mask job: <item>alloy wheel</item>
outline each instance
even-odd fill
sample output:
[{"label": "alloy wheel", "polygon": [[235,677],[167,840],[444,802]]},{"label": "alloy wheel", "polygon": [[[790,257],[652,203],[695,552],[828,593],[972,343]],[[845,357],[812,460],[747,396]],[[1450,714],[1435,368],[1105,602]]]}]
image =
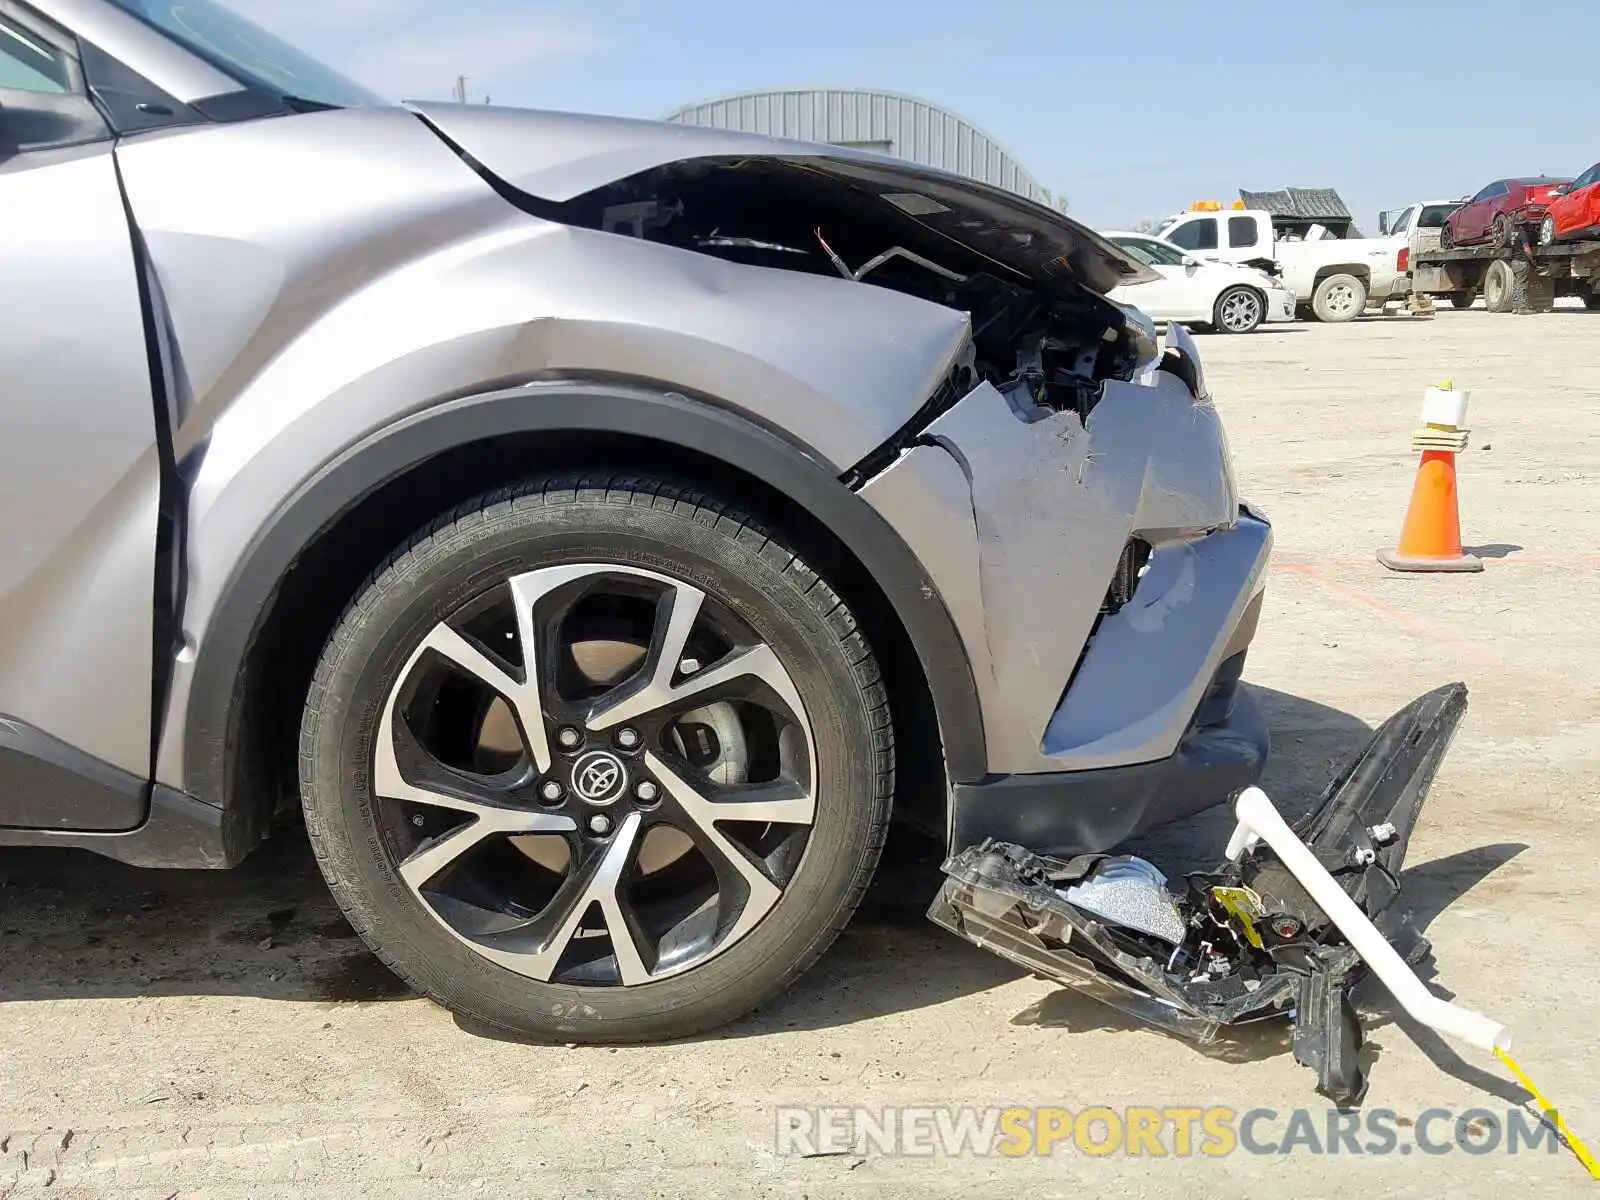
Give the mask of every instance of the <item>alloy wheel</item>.
[{"label": "alloy wheel", "polygon": [[1261,302],[1255,293],[1247,290],[1240,290],[1231,294],[1224,300],[1220,315],[1223,326],[1231,332],[1246,332],[1255,328],[1261,321]]},{"label": "alloy wheel", "polygon": [[635,987],[692,969],[740,941],[774,908],[801,860],[815,815],[813,737],[794,683],[775,653],[735,614],[686,581],[619,564],[577,563],[530,570],[482,593],[433,628],[410,655],[387,699],[376,737],[373,788],[384,849],[395,873],[436,922],[481,956],[520,975],[551,983]]}]

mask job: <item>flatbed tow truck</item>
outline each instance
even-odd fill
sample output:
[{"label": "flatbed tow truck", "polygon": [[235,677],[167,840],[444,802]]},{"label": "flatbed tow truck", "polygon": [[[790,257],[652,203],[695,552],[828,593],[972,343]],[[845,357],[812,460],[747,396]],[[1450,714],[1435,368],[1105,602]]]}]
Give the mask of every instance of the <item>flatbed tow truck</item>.
[{"label": "flatbed tow truck", "polygon": [[[1515,246],[1486,244],[1444,249],[1435,246],[1413,250],[1410,266],[1413,290],[1418,294],[1447,297],[1457,309],[1467,307],[1481,294],[1490,312],[1509,312],[1512,306],[1512,256],[1521,252]],[[1528,304],[1536,311],[1549,311],[1558,297],[1579,296],[1588,310],[1600,312],[1600,236],[1533,246],[1534,270],[1528,281]]]}]

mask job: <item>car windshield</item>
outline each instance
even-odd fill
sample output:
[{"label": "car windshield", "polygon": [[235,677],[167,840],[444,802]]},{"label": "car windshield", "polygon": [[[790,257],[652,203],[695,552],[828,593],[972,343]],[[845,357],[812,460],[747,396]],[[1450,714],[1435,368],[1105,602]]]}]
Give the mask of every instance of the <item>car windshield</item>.
[{"label": "car windshield", "polygon": [[1150,266],[1181,266],[1184,262],[1184,253],[1180,250],[1157,241],[1141,238],[1114,238],[1115,244],[1139,261]]},{"label": "car windshield", "polygon": [[207,0],[112,0],[117,5],[247,86],[308,106],[337,108],[382,105],[388,102],[222,6]]}]

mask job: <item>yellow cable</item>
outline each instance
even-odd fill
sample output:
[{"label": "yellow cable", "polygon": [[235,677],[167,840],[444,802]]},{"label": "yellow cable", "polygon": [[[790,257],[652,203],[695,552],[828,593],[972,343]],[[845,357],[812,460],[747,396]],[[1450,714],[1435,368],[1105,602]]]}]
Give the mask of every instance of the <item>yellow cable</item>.
[{"label": "yellow cable", "polygon": [[1540,1110],[1552,1121],[1569,1148],[1588,1172],[1592,1179],[1600,1180],[1600,1164],[1582,1141],[1567,1124],[1553,1104],[1548,1101],[1529,1077],[1505,1050],[1496,1048],[1494,1053],[1507,1067],[1520,1084],[1531,1093]]}]

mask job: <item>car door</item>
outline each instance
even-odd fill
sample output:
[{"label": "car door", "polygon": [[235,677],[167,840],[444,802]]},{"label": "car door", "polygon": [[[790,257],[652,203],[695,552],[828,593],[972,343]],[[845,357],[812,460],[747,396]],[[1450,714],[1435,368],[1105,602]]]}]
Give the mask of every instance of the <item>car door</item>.
[{"label": "car door", "polygon": [[1193,254],[1179,250],[1172,245],[1156,240],[1144,240],[1143,245],[1158,272],[1162,275],[1168,297],[1168,304],[1176,321],[1210,322],[1217,290],[1214,275],[1228,269],[1201,261]]},{"label": "car door", "polygon": [[1163,233],[1165,240],[1193,254],[1199,255],[1219,253],[1221,243],[1218,217],[1212,213],[1189,217]]},{"label": "car door", "polygon": [[1161,321],[1186,321],[1197,320],[1181,252],[1156,240],[1140,237],[1115,236],[1113,241],[1131,256],[1157,273],[1158,279],[1114,289],[1110,296],[1119,302],[1133,305],[1154,319]]},{"label": "car door", "polygon": [[25,5],[0,0],[0,380],[4,381],[4,435],[0,437],[0,825],[91,830],[129,829],[142,819],[151,758],[153,623],[160,472],[152,382],[134,251],[107,123],[87,92],[76,40]]},{"label": "car door", "polygon": [[1464,202],[1448,219],[1449,230],[1452,240],[1456,243],[1464,243],[1471,240],[1470,232],[1476,220],[1475,213],[1480,203],[1480,198],[1484,196],[1489,189],[1485,188]]},{"label": "car door", "polygon": [[1510,192],[1509,185],[1504,181],[1497,181],[1484,187],[1460,212],[1456,220],[1455,235],[1458,242],[1474,242],[1486,237],[1494,216],[1498,210],[1497,203],[1502,204]]},{"label": "car door", "polygon": [[1574,211],[1567,232],[1576,233],[1600,228],[1600,162],[1589,168],[1580,179],[1584,181],[1574,196]]},{"label": "car door", "polygon": [[1270,242],[1270,231],[1264,230],[1265,221],[1253,215],[1227,215],[1223,230],[1226,250],[1219,257],[1231,262],[1241,263],[1256,259],[1269,259],[1273,256]]}]

